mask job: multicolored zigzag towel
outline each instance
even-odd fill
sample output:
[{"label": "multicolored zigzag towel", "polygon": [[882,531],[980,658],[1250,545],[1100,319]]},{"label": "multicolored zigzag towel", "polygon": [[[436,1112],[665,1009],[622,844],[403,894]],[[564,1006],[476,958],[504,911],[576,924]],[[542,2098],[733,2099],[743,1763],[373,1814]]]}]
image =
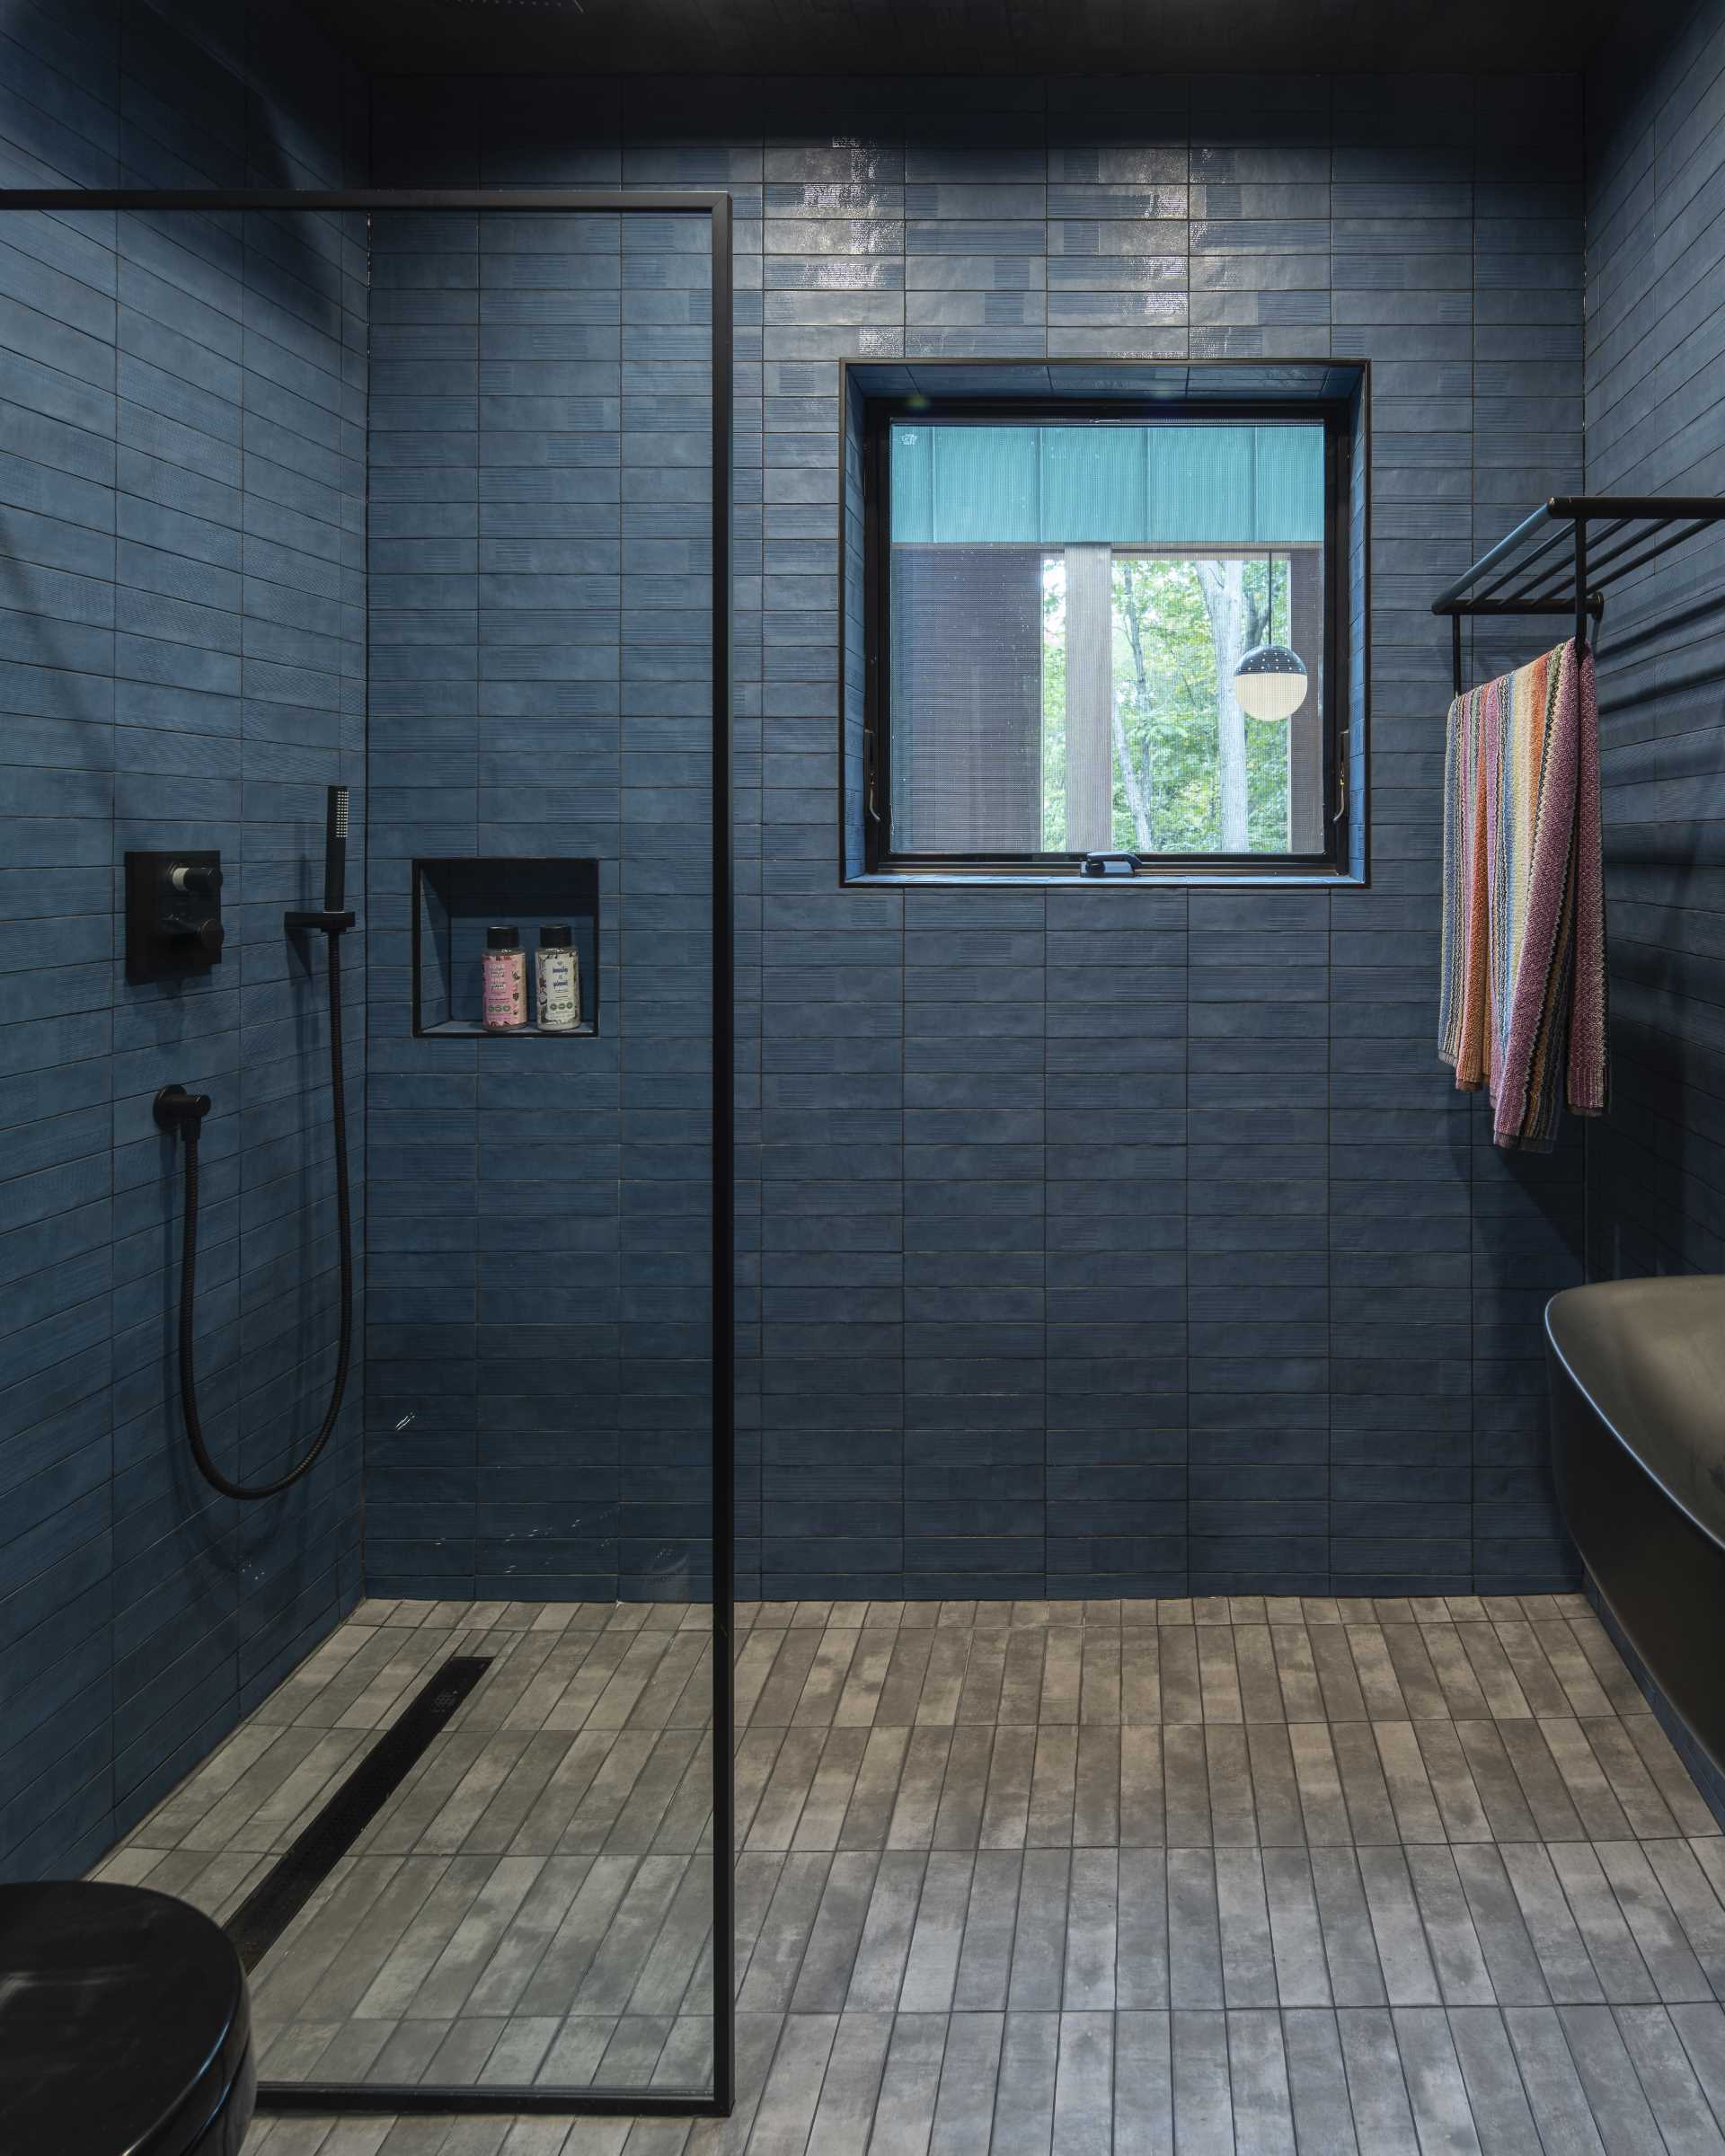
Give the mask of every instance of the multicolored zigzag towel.
[{"label": "multicolored zigzag towel", "polygon": [[1563,1098],[1576,1114],[1601,1114],[1608,1102],[1605,936],[1597,711],[1592,652],[1570,641],[1511,674],[1457,697],[1448,711],[1443,899],[1443,969],[1438,1047],[1464,1090],[1489,1086],[1499,1146],[1545,1151],[1553,1142]]}]

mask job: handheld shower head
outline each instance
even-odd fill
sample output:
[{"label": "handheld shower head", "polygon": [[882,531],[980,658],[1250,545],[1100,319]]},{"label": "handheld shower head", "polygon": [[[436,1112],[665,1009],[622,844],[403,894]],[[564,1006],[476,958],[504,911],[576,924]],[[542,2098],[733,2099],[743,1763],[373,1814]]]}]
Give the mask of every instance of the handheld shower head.
[{"label": "handheld shower head", "polygon": [[323,906],[326,912],[338,913],[344,909],[345,872],[349,817],[349,788],[345,785],[333,785],[328,788],[324,890]]},{"label": "handheld shower head", "polygon": [[321,908],[290,910],[284,915],[284,926],[289,932],[319,929],[332,938],[355,926],[355,915],[346,907],[345,890],[347,844],[349,820],[349,789],[344,785],[332,785],[327,791],[325,860],[323,900]]}]

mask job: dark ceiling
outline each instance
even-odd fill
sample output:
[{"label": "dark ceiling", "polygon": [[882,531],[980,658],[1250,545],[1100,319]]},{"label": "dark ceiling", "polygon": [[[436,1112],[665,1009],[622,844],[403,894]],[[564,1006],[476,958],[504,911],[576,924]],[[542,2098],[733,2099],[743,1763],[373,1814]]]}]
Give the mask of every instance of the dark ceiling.
[{"label": "dark ceiling", "polygon": [[1623,0],[336,0],[306,2],[367,70],[380,74],[566,74],[1133,75],[1179,71],[1339,71],[1349,73],[1574,70],[1585,65],[1607,29],[1624,11]]}]

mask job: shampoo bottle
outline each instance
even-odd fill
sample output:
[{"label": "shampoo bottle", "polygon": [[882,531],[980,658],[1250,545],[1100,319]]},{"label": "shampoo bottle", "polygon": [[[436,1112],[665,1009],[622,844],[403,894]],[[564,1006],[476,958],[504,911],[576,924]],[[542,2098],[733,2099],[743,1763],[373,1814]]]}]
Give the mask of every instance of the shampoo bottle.
[{"label": "shampoo bottle", "polygon": [[520,950],[518,932],[513,925],[491,925],[487,932],[487,947],[482,957],[482,1023],[484,1030],[512,1030],[524,1029],[526,1022],[526,991],[525,953]]},{"label": "shampoo bottle", "polygon": [[546,924],[541,928],[536,960],[537,1013],[540,1030],[554,1032],[574,1031],[581,1021],[579,956],[572,944],[570,928],[565,924]]}]

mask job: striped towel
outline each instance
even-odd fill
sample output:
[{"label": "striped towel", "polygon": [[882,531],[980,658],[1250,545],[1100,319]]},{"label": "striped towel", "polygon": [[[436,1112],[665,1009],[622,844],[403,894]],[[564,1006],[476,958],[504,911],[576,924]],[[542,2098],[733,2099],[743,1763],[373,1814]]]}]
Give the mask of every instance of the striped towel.
[{"label": "striped towel", "polygon": [[1575,1114],[1603,1114],[1608,1100],[1604,909],[1597,716],[1592,652],[1570,641],[1513,673],[1458,697],[1449,710],[1446,766],[1442,984],[1438,1048],[1463,1089],[1490,1088],[1495,1142],[1501,1147],[1546,1151],[1554,1138],[1563,1097]]}]

